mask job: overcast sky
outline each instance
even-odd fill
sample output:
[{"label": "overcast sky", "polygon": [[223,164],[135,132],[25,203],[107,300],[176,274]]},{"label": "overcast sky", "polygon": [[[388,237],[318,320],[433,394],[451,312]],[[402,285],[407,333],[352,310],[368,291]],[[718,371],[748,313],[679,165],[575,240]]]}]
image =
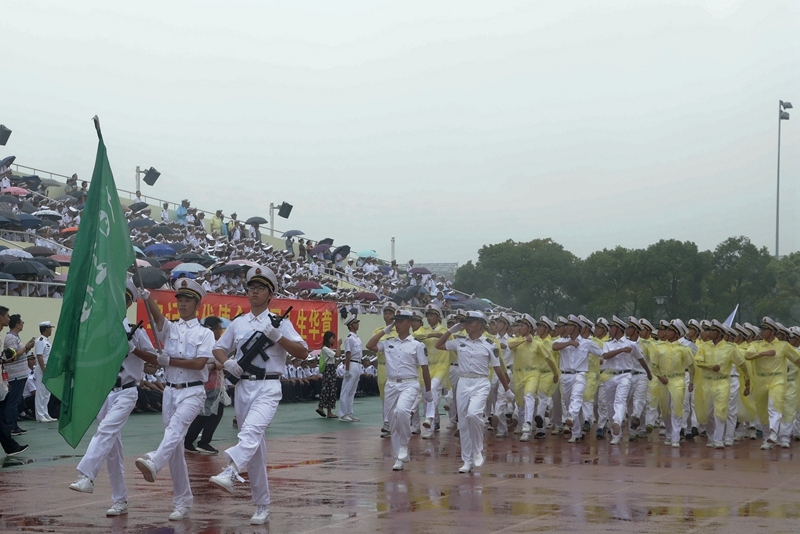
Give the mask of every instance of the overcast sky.
[{"label": "overcast sky", "polygon": [[0,81],[0,121],[14,131],[1,156],[15,154],[19,163],[89,179],[97,145],[90,118],[99,114],[118,188],[133,189],[135,165],[154,166],[163,174],[154,187],[143,185],[143,193],[175,201],[188,196],[201,209],[267,216],[270,200],[295,205],[290,220],[278,219],[277,229],[300,229],[316,240],[329,236],[358,250],[372,248],[388,259],[391,235],[397,238],[397,259],[424,262],[467,262],[483,244],[550,237],[581,257],[603,247],[643,247],[663,238],[690,240],[707,250],[731,235],[745,235],[774,253],[778,99],[796,101],[791,120],[782,124],[781,254],[800,249],[797,191],[800,167],[800,3],[768,0],[441,2],[311,2],[225,1],[51,2],[5,0],[0,25],[3,71]]}]

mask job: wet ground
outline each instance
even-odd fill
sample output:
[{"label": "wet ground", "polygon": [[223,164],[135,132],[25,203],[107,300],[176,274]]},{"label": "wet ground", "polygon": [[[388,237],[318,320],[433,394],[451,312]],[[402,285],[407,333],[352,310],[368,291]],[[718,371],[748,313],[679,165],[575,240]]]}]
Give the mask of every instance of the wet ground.
[{"label": "wet ground", "polygon": [[[160,414],[133,415],[123,434],[130,513],[107,519],[104,511],[111,505],[108,474],[101,472],[92,495],[69,491],[68,486],[76,477],[75,465],[88,444],[93,428],[75,451],[65,444],[53,424],[22,423],[30,431],[18,441],[32,445],[25,456],[6,458],[0,470],[0,532],[107,533],[185,533],[313,532],[380,533],[515,532],[790,533],[800,532],[800,442],[791,449],[759,450],[760,441],[746,441],[724,450],[707,449],[704,440],[684,443],[680,449],[665,447],[655,434],[648,440],[612,446],[591,437],[586,443],[570,444],[561,436],[548,436],[545,440],[520,443],[516,438],[487,439],[487,464],[471,475],[456,474],[460,461],[458,439],[443,428],[432,441],[413,436],[410,449],[412,460],[403,472],[393,472],[389,440],[379,438],[380,404],[377,398],[356,399],[355,411],[363,420],[358,423],[342,423],[317,417],[312,403],[282,405],[268,432],[269,477],[272,496],[270,524],[256,528],[247,524],[253,512],[248,483],[238,484],[234,496],[208,485],[207,479],[224,467],[221,457],[186,454],[196,503],[188,520],[170,523],[166,517],[172,510],[172,489],[167,468],[153,484],[145,482],[133,463],[136,457],[155,448],[161,436]],[[229,409],[215,436],[214,446],[222,450],[236,442]]]}]

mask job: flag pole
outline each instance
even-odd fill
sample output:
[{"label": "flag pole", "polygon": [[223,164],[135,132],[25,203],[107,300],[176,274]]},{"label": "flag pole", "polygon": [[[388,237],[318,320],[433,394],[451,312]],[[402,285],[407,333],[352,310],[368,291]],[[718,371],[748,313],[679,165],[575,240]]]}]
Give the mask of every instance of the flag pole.
[{"label": "flag pole", "polygon": [[[154,337],[156,341],[155,347],[160,354],[163,347],[159,339],[158,330],[156,329],[153,317],[151,311],[147,302],[144,303],[149,323]],[[141,277],[137,260],[135,260],[133,264],[134,266],[135,277],[139,280],[139,285],[142,289],[146,289],[144,286],[143,281]]]}]

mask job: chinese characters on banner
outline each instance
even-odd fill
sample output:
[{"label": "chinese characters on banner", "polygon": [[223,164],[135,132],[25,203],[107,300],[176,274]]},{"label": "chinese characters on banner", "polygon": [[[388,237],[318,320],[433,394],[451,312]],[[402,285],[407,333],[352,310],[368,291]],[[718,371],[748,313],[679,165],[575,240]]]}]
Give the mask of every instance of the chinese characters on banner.
[{"label": "chinese characters on banner", "polygon": [[[277,315],[283,315],[287,308],[292,307],[289,317],[295,329],[306,341],[310,350],[316,350],[321,348],[324,333],[329,329],[338,334],[338,322],[337,307],[335,303],[327,302],[273,298],[270,303],[270,311]],[[250,306],[247,297],[209,293],[203,300],[198,311],[198,319],[202,321],[205,317],[214,316],[231,320],[240,314],[250,312]],[[150,290],[151,297],[158,305],[167,320],[179,319],[174,291]],[[153,343],[154,339],[143,300],[137,302],[137,321],[142,320]]]}]

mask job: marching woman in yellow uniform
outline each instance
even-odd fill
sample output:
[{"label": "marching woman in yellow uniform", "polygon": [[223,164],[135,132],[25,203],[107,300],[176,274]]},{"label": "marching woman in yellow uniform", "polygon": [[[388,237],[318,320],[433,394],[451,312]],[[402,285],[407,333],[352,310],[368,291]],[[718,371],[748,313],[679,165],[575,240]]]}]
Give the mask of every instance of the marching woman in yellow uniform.
[{"label": "marching woman in yellow uniform", "polygon": [[448,330],[441,324],[442,314],[441,309],[436,304],[429,304],[425,310],[425,315],[428,325],[421,328],[414,333],[416,339],[422,342],[427,349],[428,365],[431,382],[432,402],[426,403],[425,417],[423,422],[422,439],[430,439],[433,435],[435,425],[439,424],[438,404],[441,391],[447,380],[450,364],[450,355],[448,351],[441,351],[435,348],[436,341]]},{"label": "marching woman in yellow uniform", "polygon": [[695,356],[695,409],[699,423],[706,425],[708,438],[707,447],[724,448],[724,438],[728,416],[731,382],[731,369],[737,366],[746,379],[744,395],[749,395],[750,378],[742,353],[736,344],[728,342],[724,339],[726,335],[726,326],[714,319],[704,334],[705,341],[699,343],[698,352]]},{"label": "marching woman in yellow uniform", "polygon": [[[376,353],[377,363],[377,380],[382,404],[383,420],[383,425],[381,429],[381,438],[386,438],[390,437],[390,433],[387,407],[385,403],[386,366],[385,353],[381,351]],[[382,312],[384,321],[386,326],[393,324],[395,313],[398,307],[394,302],[390,301],[385,304]],[[379,327],[374,330],[373,335],[377,334],[380,331],[384,330],[385,327]],[[381,340],[391,336],[385,335]],[[393,331],[391,335],[397,334]]]},{"label": "marching woman in yellow uniform", "polygon": [[[788,436],[790,439],[793,432],[795,441],[800,441],[800,434],[797,433],[798,417],[800,414],[800,391],[796,395],[795,403],[792,405],[790,410],[794,412],[791,419],[792,422],[787,424],[789,433]],[[790,332],[789,343],[797,350],[800,346],[800,327],[794,326],[789,328]],[[798,388],[797,373],[795,376],[795,387]],[[781,430],[783,431],[784,424],[782,421]],[[783,443],[780,444],[783,448]]]},{"label": "marching woman in yellow uniform", "polygon": [[[596,439],[604,439],[605,435],[608,418],[608,406],[605,397],[605,390],[604,385],[613,375],[610,369],[607,369],[602,358],[600,357],[598,367],[596,393],[591,401],[596,402],[598,415],[597,420]],[[594,341],[603,348],[606,342],[610,339],[608,334],[610,326],[606,318],[600,316],[596,323]]]},{"label": "marching woman in yellow uniform", "polygon": [[745,358],[754,363],[753,390],[757,413],[761,422],[765,440],[761,448],[766,450],[771,448],[777,440],[782,416],[786,386],[787,360],[793,362],[796,366],[800,360],[800,354],[790,345],[786,342],[780,340],[775,336],[779,329],[777,323],[769,317],[764,317],[761,327],[761,334],[762,340],[753,342],[745,354]]},{"label": "marching woman in yellow uniform", "polygon": [[681,424],[683,417],[683,402],[686,390],[685,369],[690,369],[690,380],[689,389],[693,389],[694,365],[694,360],[691,349],[678,342],[682,333],[678,326],[673,322],[664,330],[665,342],[657,346],[657,355],[654,364],[655,369],[654,373],[658,378],[662,386],[660,391],[661,405],[661,412],[666,424],[667,437],[664,444],[674,447],[680,447],[680,438]]},{"label": "marching woman in yellow uniform", "polygon": [[[584,434],[590,431],[594,418],[594,403],[597,393],[600,371],[600,358],[592,353],[588,354],[589,362],[588,371],[586,375],[586,387],[584,391],[582,409],[581,407],[582,418],[584,422],[582,430]],[[585,325],[581,333],[581,337],[591,340],[602,349],[604,343],[595,338],[594,333],[596,328],[595,323],[583,315],[577,316],[581,321]]]},{"label": "marching woman in yellow uniform", "polygon": [[[547,350],[541,338],[532,335],[537,328],[537,322],[528,314],[523,314],[517,324],[517,335],[509,340],[509,347],[514,355],[513,374],[515,378],[514,385],[515,398],[523,413],[523,422],[520,441],[529,441],[531,437],[534,414],[543,422],[544,412],[544,407],[539,398],[539,407],[537,411],[537,393],[543,388],[542,377],[546,376],[553,383],[558,383],[558,370],[551,357],[551,351]],[[543,373],[544,368],[548,370],[548,374]],[[543,427],[537,424],[543,433]]]},{"label": "marching woman in yellow uniform", "polygon": [[[551,418],[554,418],[552,411],[555,407],[553,396],[558,389],[558,380],[552,376],[553,372],[548,368],[545,370],[541,370],[540,386],[537,395],[539,402],[539,408],[537,412],[534,416],[534,421],[536,424],[536,430],[534,434],[534,439],[541,439],[546,436],[545,429],[545,414],[547,409],[551,408]],[[543,315],[539,319],[537,331],[537,337],[542,341],[547,359],[551,360],[558,369],[559,366],[558,353],[552,351],[552,344],[556,338],[554,336],[554,332],[556,328],[556,324],[547,317]]]},{"label": "marching woman in yellow uniform", "polygon": [[[651,433],[658,420],[658,394],[660,381],[655,376],[648,382],[647,401],[645,411],[645,424],[644,431],[645,435]],[[640,347],[646,359],[649,363],[653,361],[657,353],[657,345],[661,343],[655,336],[656,330],[652,324],[646,319],[638,319],[641,326],[639,341]]]},{"label": "marching woman in yellow uniform", "polygon": [[[778,435],[778,444],[783,448],[790,448],[790,442],[792,429],[797,408],[798,390],[797,378],[799,367],[790,361],[787,361],[787,375],[782,414],[782,418]],[[777,321],[776,323],[780,329],[776,335],[781,341],[788,342],[791,346],[797,348],[796,344],[791,342],[793,334],[791,330]]]}]

